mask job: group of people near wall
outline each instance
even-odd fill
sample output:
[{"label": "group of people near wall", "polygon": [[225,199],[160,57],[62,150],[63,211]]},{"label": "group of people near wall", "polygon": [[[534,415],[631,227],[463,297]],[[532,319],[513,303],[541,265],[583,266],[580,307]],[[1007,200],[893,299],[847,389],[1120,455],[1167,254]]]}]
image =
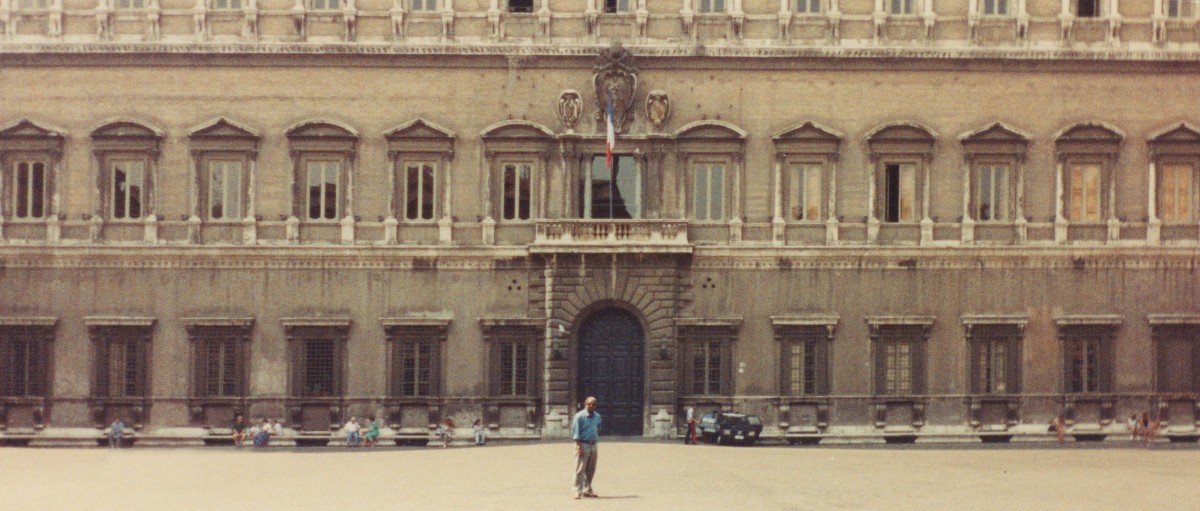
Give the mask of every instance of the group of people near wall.
[{"label": "group of people near wall", "polygon": [[[436,437],[441,440],[443,448],[448,447],[450,443],[453,439],[455,424],[452,419],[446,418],[438,425],[434,432]],[[472,430],[475,445],[480,446],[485,445],[486,439],[486,429],[483,425],[481,419],[476,419],[472,426]]]},{"label": "group of people near wall", "polygon": [[367,447],[375,446],[380,432],[380,425],[374,416],[368,418],[366,424],[360,424],[356,417],[351,417],[349,421],[341,428],[341,432],[346,435],[346,443],[347,447],[354,447],[360,445]]},{"label": "group of people near wall", "polygon": [[1156,437],[1161,426],[1160,420],[1151,418],[1149,412],[1143,412],[1139,417],[1136,413],[1131,415],[1126,423],[1131,435],[1132,440],[1137,441],[1141,438],[1148,444],[1152,443]]},{"label": "group of people near wall", "polygon": [[250,426],[240,414],[235,420],[231,427],[234,445],[238,447],[242,446],[246,437],[250,438],[254,447],[264,447],[268,445],[272,436],[283,435],[283,426],[278,419],[272,421],[264,417],[263,419]]}]

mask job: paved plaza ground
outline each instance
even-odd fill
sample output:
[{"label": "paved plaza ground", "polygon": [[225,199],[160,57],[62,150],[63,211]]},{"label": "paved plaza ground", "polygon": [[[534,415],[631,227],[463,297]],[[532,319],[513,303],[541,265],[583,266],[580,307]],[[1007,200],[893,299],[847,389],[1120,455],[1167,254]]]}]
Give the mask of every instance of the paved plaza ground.
[{"label": "paved plaza ground", "polygon": [[602,441],[595,487],[600,499],[572,500],[573,445],[562,441],[452,448],[300,449],[202,448],[64,449],[0,448],[0,510],[219,510],[223,511],[314,510],[702,510],[941,510],[1200,510],[1200,447],[1161,444],[1149,449],[1128,444],[921,446],[759,446],[751,448],[699,446],[631,439]]}]

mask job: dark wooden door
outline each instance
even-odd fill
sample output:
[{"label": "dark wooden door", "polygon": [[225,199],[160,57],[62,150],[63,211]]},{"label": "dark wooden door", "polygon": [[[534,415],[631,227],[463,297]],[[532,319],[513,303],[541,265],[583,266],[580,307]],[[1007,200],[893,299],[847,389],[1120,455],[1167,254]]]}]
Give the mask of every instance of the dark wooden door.
[{"label": "dark wooden door", "polygon": [[580,353],[577,392],[577,403],[582,404],[586,397],[595,396],[598,401],[598,410],[603,418],[602,435],[642,435],[643,427],[644,336],[642,327],[638,319],[630,313],[615,307],[598,311],[585,319],[579,330]]}]

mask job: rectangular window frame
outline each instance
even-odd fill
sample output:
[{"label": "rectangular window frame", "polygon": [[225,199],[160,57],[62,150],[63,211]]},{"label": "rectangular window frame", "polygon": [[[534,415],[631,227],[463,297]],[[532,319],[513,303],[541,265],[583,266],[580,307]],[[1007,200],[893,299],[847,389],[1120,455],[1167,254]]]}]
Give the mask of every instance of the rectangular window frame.
[{"label": "rectangular window frame", "polygon": [[[585,159],[582,179],[580,181],[581,189],[579,193],[579,218],[605,220],[632,220],[641,219],[645,210],[645,197],[646,187],[645,170],[638,158],[633,155],[615,154],[613,166],[619,175],[622,162],[632,162],[636,182],[633,187],[634,191],[633,208],[629,217],[601,217],[594,216],[596,203],[594,205],[595,189],[594,175],[596,167],[607,158],[603,155],[594,155],[589,163]],[[626,200],[626,212],[630,202]]]},{"label": "rectangular window frame", "polygon": [[[729,218],[729,186],[731,178],[731,162],[724,159],[697,159],[689,163],[689,179],[691,183],[689,206],[692,222],[713,224],[726,222]],[[720,190],[716,192],[712,190],[716,184],[720,184]],[[720,176],[716,176],[714,171],[720,169]]]},{"label": "rectangular window frame", "polygon": [[971,379],[969,386],[971,394],[983,396],[1013,396],[1019,394],[1021,389],[1022,361],[1024,322],[1009,323],[990,320],[983,323],[964,322],[966,327],[968,348],[968,374]]},{"label": "rectangular window frame", "polygon": [[212,323],[188,324],[188,335],[192,345],[193,374],[192,383],[192,397],[202,399],[234,399],[243,398],[248,395],[249,354],[248,345],[252,320],[246,321],[219,321]]},{"label": "rectangular window frame", "polygon": [[[881,163],[881,173],[879,182],[878,205],[880,211],[879,220],[885,223],[902,224],[914,224],[919,222],[921,198],[921,162],[912,160],[888,160]],[[907,191],[909,206],[905,207],[905,195]],[[893,168],[895,168],[895,178],[893,178]]]},{"label": "rectangular window frame", "polygon": [[795,223],[813,223],[823,221],[826,213],[825,166],[823,161],[790,161],[787,166],[787,221]]},{"label": "rectangular window frame", "polygon": [[8,165],[11,177],[6,184],[10,192],[10,220],[18,222],[25,221],[39,221],[44,220],[50,216],[51,185],[52,179],[51,173],[53,168],[52,163],[49,158],[39,157],[27,157],[13,158]]},{"label": "rectangular window frame", "polygon": [[542,387],[542,363],[544,347],[544,321],[540,326],[536,320],[483,320],[484,339],[488,344],[488,383],[490,396],[498,398],[530,400],[535,399],[541,395]]},{"label": "rectangular window frame", "polygon": [[[501,161],[498,165],[499,175],[499,213],[498,217],[501,221],[511,223],[532,221],[538,215],[536,198],[538,166],[533,159],[509,159]],[[521,179],[520,174],[523,170],[528,170],[528,178]],[[512,194],[509,193],[510,183],[512,187]],[[513,172],[510,176],[510,168]]]},{"label": "rectangular window frame", "polygon": [[1164,0],[1163,5],[1164,15],[1168,18],[1174,20],[1194,20],[1196,17],[1197,6],[1193,0]]},{"label": "rectangular window frame", "polygon": [[[326,154],[318,153],[307,153],[300,159],[301,171],[300,175],[301,179],[302,221],[310,223],[335,223],[341,220],[344,215],[344,207],[347,178],[346,174],[348,165],[343,155],[335,153]],[[324,179],[319,188],[318,214],[317,218],[313,218],[313,201],[311,181],[314,164],[321,169],[320,174]],[[329,165],[336,165],[333,217],[329,218],[329,193],[326,189]]]},{"label": "rectangular window frame", "polygon": [[115,10],[123,11],[140,10],[144,9],[146,6],[146,0],[115,0],[113,4]]},{"label": "rectangular window frame", "polygon": [[[396,199],[395,217],[406,223],[422,223],[435,222],[439,216],[439,198],[441,194],[440,164],[437,158],[405,158],[400,161],[397,167],[396,186],[394,192]],[[416,180],[411,179],[415,173]]]},{"label": "rectangular window frame", "polygon": [[92,336],[96,355],[94,359],[94,383],[91,397],[103,400],[145,399],[151,396],[150,364],[152,327],[135,325],[92,327]]},{"label": "rectangular window frame", "polygon": [[698,3],[697,8],[697,12],[701,14],[722,14],[726,13],[727,3],[726,5],[726,0],[697,0]]},{"label": "rectangular window frame", "polygon": [[915,16],[920,6],[919,4],[919,0],[885,0],[885,4],[887,12],[890,16]]},{"label": "rectangular window frame", "polygon": [[[1099,223],[1103,221],[1107,213],[1106,188],[1107,179],[1104,161],[1092,160],[1076,160],[1066,162],[1064,174],[1064,200],[1067,219],[1074,223]],[[1095,212],[1093,216],[1088,208],[1093,204],[1094,199]],[[1088,185],[1094,182],[1096,186],[1094,190]],[[1094,180],[1088,175],[1094,173]]]},{"label": "rectangular window frame", "polygon": [[[1200,317],[1194,316],[1186,320],[1171,319],[1163,323],[1151,317],[1151,334],[1155,347],[1155,390],[1161,394],[1200,393]],[[1178,349],[1171,348],[1186,347],[1190,352],[1186,365],[1190,373],[1189,378],[1179,381],[1169,381],[1165,376],[1171,372],[1169,366],[1171,362],[1178,362]]]},{"label": "rectangular window frame", "polygon": [[732,396],[736,387],[733,360],[734,343],[737,338],[740,321],[716,320],[682,320],[679,330],[680,361],[678,368],[682,395],[700,398],[719,398]]},{"label": "rectangular window frame", "polygon": [[830,391],[830,355],[833,323],[816,325],[796,325],[776,326],[776,337],[780,342],[780,395],[792,397],[808,397],[829,395]]},{"label": "rectangular window frame", "polygon": [[409,4],[411,12],[416,13],[433,13],[438,11],[438,0],[410,0]]},{"label": "rectangular window frame", "polygon": [[[210,155],[206,154],[201,161],[201,166],[203,173],[201,180],[202,197],[201,198],[203,218],[208,221],[217,222],[240,222],[246,215],[248,208],[248,185],[249,163],[243,154],[222,154],[218,153]],[[215,173],[218,166],[224,175],[221,193],[217,194],[215,188]],[[220,216],[214,215],[214,201],[217,197],[221,198],[222,211]],[[231,197],[236,198],[237,212],[231,212],[224,206],[229,203]],[[229,180],[229,174],[236,174],[234,182]],[[236,172],[229,171],[236,167]]]},{"label": "rectangular window frame", "polygon": [[1008,17],[1012,16],[1011,9],[1011,3],[1018,0],[978,0],[980,4],[979,12],[986,17]]},{"label": "rectangular window frame", "polygon": [[926,356],[930,322],[923,323],[880,323],[871,325],[871,331],[875,378],[874,386],[876,395],[891,397],[907,397],[923,395],[927,392],[926,385],[927,378],[926,371],[927,363]]},{"label": "rectangular window frame", "polygon": [[1074,0],[1071,2],[1072,12],[1075,16],[1081,18],[1096,19],[1106,17],[1106,6],[1103,0]]},{"label": "rectangular window frame", "polygon": [[[106,166],[108,170],[106,178],[106,186],[108,202],[106,213],[109,220],[116,222],[134,222],[143,221],[149,214],[149,198],[151,163],[149,158],[139,154],[114,154],[106,159]],[[118,167],[124,167],[131,171],[135,166],[139,167],[138,172],[137,210],[135,216],[133,195],[130,191],[130,179],[127,175],[118,175]]]},{"label": "rectangular window frame", "polygon": [[1059,333],[1062,349],[1063,371],[1063,390],[1065,394],[1080,395],[1091,395],[1111,392],[1112,386],[1113,369],[1112,344],[1117,324],[1060,324]]},{"label": "rectangular window frame", "polygon": [[389,348],[388,377],[388,396],[393,399],[425,399],[440,397],[442,390],[442,348],[447,338],[449,320],[439,321],[419,321],[384,319],[384,327]]},{"label": "rectangular window frame", "polygon": [[603,0],[603,12],[610,14],[626,14],[630,13],[633,2],[630,0]]},{"label": "rectangular window frame", "polygon": [[342,9],[342,0],[307,0],[307,7],[309,11],[319,11],[323,12],[334,11],[338,11]]},{"label": "rectangular window frame", "polygon": [[[316,401],[345,398],[346,393],[347,355],[346,351],[349,334],[349,320],[327,319],[288,318],[283,320],[288,346],[289,372],[288,393],[289,399],[303,401]],[[332,374],[328,377],[321,376],[331,388],[327,391],[319,389],[314,390],[314,380],[309,378],[314,361],[309,360],[309,355],[320,345],[316,343],[329,343],[330,349],[328,366]]]},{"label": "rectangular window frame", "polygon": [[[1014,216],[1015,190],[1014,165],[1012,161],[990,160],[982,160],[973,164],[971,200],[972,204],[971,211],[974,221],[984,223],[1000,223],[1011,222]],[[997,169],[1004,171],[1002,177],[996,174]]]},{"label": "rectangular window frame", "polygon": [[[1200,215],[1197,210],[1200,206],[1200,191],[1197,186],[1200,182],[1200,161],[1192,160],[1165,159],[1156,163],[1157,177],[1156,203],[1158,219],[1167,224],[1187,224],[1196,222]],[[1179,190],[1179,181],[1186,181],[1188,190]]]},{"label": "rectangular window frame", "polygon": [[819,15],[823,13],[824,2],[821,0],[794,0],[795,13],[799,15]]},{"label": "rectangular window frame", "polygon": [[215,11],[221,11],[225,12],[230,11],[241,11],[243,8],[242,0],[211,0],[209,8]]},{"label": "rectangular window frame", "polygon": [[507,0],[507,11],[510,13],[519,13],[524,14],[533,13],[535,10],[535,4],[534,0]]},{"label": "rectangular window frame", "polygon": [[53,323],[45,325],[0,325],[0,398],[13,399],[50,397],[52,346],[54,338]]}]

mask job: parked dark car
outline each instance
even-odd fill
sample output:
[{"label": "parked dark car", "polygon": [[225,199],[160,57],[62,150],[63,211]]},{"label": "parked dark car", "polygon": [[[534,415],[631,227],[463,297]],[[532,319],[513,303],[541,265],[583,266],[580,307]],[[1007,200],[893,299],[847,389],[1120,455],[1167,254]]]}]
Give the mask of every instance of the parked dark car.
[{"label": "parked dark car", "polygon": [[719,444],[732,444],[737,443],[752,445],[759,440],[763,427],[759,416],[725,412],[708,412],[703,415],[700,420],[698,433],[705,442]]}]

